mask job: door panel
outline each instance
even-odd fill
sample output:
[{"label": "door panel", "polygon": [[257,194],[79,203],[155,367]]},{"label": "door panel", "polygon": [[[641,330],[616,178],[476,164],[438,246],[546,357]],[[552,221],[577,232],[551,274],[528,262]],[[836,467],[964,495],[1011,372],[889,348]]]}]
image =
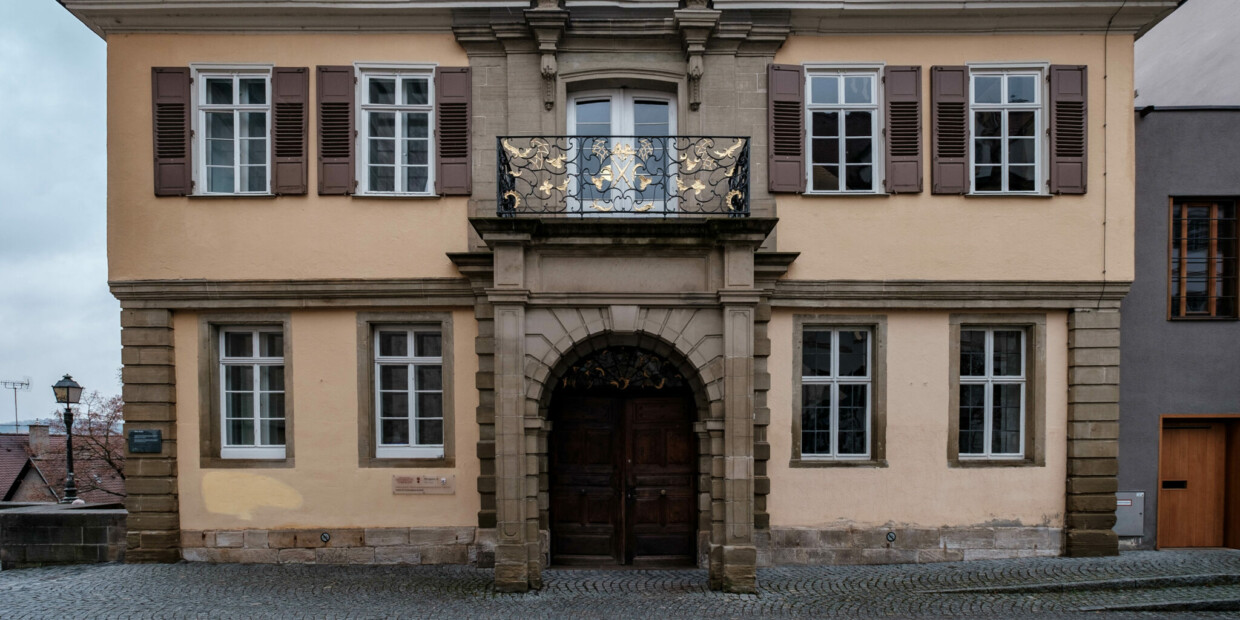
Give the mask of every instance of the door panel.
[{"label": "door panel", "polygon": [[1163,427],[1160,454],[1160,483],[1158,509],[1158,547],[1215,547],[1224,545],[1224,509],[1226,446],[1226,431],[1223,423],[1169,422]]},{"label": "door panel", "polygon": [[683,398],[633,398],[557,397],[554,404],[550,479],[552,562],[565,565],[603,565],[620,563],[653,566],[693,564],[696,554],[696,509],[695,480],[696,458],[690,401]]}]

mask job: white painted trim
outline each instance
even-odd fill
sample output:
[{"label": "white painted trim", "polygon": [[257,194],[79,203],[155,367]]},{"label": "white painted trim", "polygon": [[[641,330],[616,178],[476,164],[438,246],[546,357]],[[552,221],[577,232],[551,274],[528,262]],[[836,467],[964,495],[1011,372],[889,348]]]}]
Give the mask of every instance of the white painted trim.
[{"label": "white painted trim", "polygon": [[[374,408],[373,413],[375,452],[376,458],[439,458],[444,456],[444,446],[442,442],[438,444],[418,444],[417,423],[419,419],[440,419],[442,437],[446,439],[447,400],[444,395],[450,387],[445,384],[443,349],[451,345],[443,336],[444,331],[441,324],[373,324],[371,328],[373,395]],[[408,445],[382,443],[382,422],[384,418],[382,407],[382,378],[381,369],[383,365],[406,366],[407,372],[405,392],[408,396],[406,420],[408,424]],[[381,356],[380,335],[383,331],[405,333],[407,347],[413,348],[416,333],[434,333],[440,336],[441,355],[437,357],[393,356]],[[441,386],[439,390],[418,390],[414,384],[416,372],[414,368],[423,365],[440,367]],[[417,395],[421,393],[436,393],[440,394],[441,409],[439,418],[418,418]],[[387,390],[394,393],[400,390]]]},{"label": "white painted trim", "polygon": [[[355,175],[358,190],[355,195],[362,197],[436,197],[435,188],[437,124],[435,71],[438,63],[408,63],[354,62],[355,75],[356,137],[355,147],[357,153]],[[375,111],[390,111],[396,115],[394,134],[396,164],[395,181],[397,187],[403,185],[404,161],[405,151],[402,147],[403,112],[424,112],[428,114],[427,186],[425,192],[389,191],[374,191],[369,188],[369,132],[368,113],[373,105],[365,102],[368,80],[373,77],[398,77],[410,75],[427,78],[428,103],[419,105],[394,104]],[[402,94],[398,84],[396,91],[397,98]]]},{"label": "white painted trim", "polygon": [[[811,376],[801,375],[798,389],[806,385],[830,386],[830,454],[806,453],[804,443],[801,444],[801,460],[832,461],[842,461],[855,460],[866,461],[871,459],[873,440],[874,348],[877,329],[867,326],[805,324],[794,337],[802,338],[805,332],[829,332],[831,336],[831,349],[830,376]],[[841,385],[866,385],[865,450],[864,454],[838,454],[839,418],[839,389]],[[839,377],[839,333],[844,331],[862,331],[866,333],[866,374],[862,376]],[[805,404],[802,398],[801,409],[792,413],[802,417]],[[802,425],[801,430],[803,436],[806,428]],[[802,359],[806,354],[802,348]]]},{"label": "white painted trim", "polygon": [[[885,98],[885,87],[883,71],[886,63],[853,63],[849,64],[807,63],[803,65],[805,74],[804,137],[806,147],[805,154],[806,195],[823,196],[857,196],[884,195],[886,141],[882,138],[885,128],[884,102]],[[859,111],[873,111],[871,127],[872,150],[871,159],[872,188],[868,190],[814,190],[813,185],[813,112],[818,110]],[[872,102],[868,104],[816,104],[812,102],[812,78],[830,74],[859,74],[873,77]],[[837,168],[845,168],[845,136],[842,129],[837,137],[839,153]],[[839,178],[841,185],[846,185],[846,178],[842,173]],[[839,123],[842,128],[844,121],[842,114]]]},{"label": "white painted trim", "polygon": [[[272,160],[273,90],[272,79],[274,64],[221,64],[191,63],[191,178],[193,182],[191,196],[272,196],[272,177],[274,164]],[[234,111],[233,156],[234,192],[209,192],[207,186],[207,164],[205,114],[211,111]],[[241,146],[240,125],[236,112],[260,111],[266,114],[265,159],[266,190],[262,191],[239,191]],[[202,101],[207,78],[231,76],[234,81],[234,95],[238,92],[235,82],[241,77],[261,77],[265,79],[266,93],[266,104],[207,104]]]}]

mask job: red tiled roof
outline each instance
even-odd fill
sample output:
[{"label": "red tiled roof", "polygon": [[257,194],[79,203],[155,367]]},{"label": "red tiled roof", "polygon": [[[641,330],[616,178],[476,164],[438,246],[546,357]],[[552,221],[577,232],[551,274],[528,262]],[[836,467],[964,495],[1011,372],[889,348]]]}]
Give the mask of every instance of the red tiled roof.
[{"label": "red tiled roof", "polygon": [[18,480],[28,460],[28,434],[10,434],[0,434],[0,500],[6,496]]},{"label": "red tiled roof", "polygon": [[[75,445],[75,478],[79,491],[78,496],[90,503],[110,503],[123,501],[125,494],[124,479],[107,463],[100,459],[88,458],[80,452],[80,447]],[[58,497],[62,495],[64,490],[66,464],[64,458],[65,435],[50,435],[48,452],[43,457],[32,459],[36,467],[51,486]],[[123,454],[123,436],[111,437],[114,451]],[[101,487],[97,489],[87,490],[92,487]],[[76,434],[75,442],[79,440]]]}]

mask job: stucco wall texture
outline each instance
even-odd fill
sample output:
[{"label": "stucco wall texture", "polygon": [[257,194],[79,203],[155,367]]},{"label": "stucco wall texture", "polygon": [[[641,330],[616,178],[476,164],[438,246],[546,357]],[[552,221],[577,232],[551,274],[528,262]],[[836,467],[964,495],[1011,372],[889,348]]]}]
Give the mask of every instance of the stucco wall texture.
[{"label": "stucco wall texture", "polygon": [[1179,197],[1240,197],[1240,140],[1236,140],[1240,110],[1159,110],[1136,120],[1137,142],[1136,263],[1137,277],[1122,307],[1121,399],[1119,491],[1145,491],[1144,533],[1140,545],[1153,547],[1157,515],[1159,432],[1161,414],[1240,414],[1240,384],[1236,370],[1240,365],[1240,324],[1235,321],[1168,321],[1168,268],[1170,200]]}]

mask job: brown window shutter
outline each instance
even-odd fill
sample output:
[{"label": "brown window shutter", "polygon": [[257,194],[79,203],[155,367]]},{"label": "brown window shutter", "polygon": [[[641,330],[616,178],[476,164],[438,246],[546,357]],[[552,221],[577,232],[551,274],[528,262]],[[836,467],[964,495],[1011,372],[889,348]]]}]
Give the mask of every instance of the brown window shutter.
[{"label": "brown window shutter", "polygon": [[1050,193],[1055,194],[1086,194],[1087,138],[1087,66],[1075,66],[1053,65],[1050,69]]},{"label": "brown window shutter", "polygon": [[885,116],[887,137],[885,168],[885,190],[892,194],[921,192],[923,175],[922,169],[921,80],[921,66],[891,66],[884,69]]},{"label": "brown window shutter", "polygon": [[967,66],[932,66],[931,80],[932,102],[932,194],[964,194],[968,192],[969,150],[968,118],[969,76]]},{"label": "brown window shutter", "polygon": [[768,184],[770,192],[804,192],[806,181],[804,111],[804,76],[801,66],[770,64],[768,68]]},{"label": "brown window shutter", "polygon": [[273,72],[272,84],[273,102],[272,131],[272,191],[278,195],[303,195],[307,193],[307,132],[309,68],[288,68],[276,67]]},{"label": "brown window shutter", "polygon": [[191,84],[190,69],[186,67],[153,67],[152,72],[154,190],[155,196],[184,196],[192,193],[191,130],[190,120]]},{"label": "brown window shutter", "polygon": [[472,195],[470,141],[471,127],[472,77],[470,67],[437,67],[435,75],[436,109],[436,193],[440,195]]},{"label": "brown window shutter", "polygon": [[355,85],[354,68],[350,66],[317,66],[316,82],[318,109],[318,194],[323,195],[345,195],[353,192],[355,171],[354,159],[355,143],[354,101]]}]

